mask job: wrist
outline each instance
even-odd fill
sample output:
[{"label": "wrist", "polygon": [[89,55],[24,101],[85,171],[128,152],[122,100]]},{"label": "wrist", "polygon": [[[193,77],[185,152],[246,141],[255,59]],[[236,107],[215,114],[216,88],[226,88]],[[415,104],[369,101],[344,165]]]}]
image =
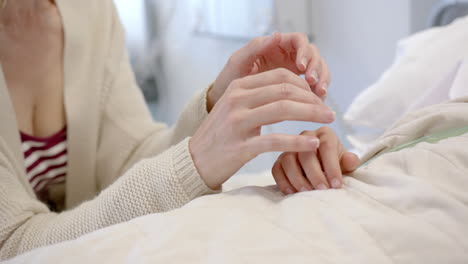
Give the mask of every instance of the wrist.
[{"label": "wrist", "polygon": [[219,190],[222,184],[209,172],[214,170],[210,167],[216,162],[211,159],[207,158],[208,149],[202,147],[204,146],[208,146],[208,144],[201,144],[200,148],[195,141],[193,137],[189,140],[189,150],[192,157],[193,162],[197,171],[201,178],[204,182],[206,186],[213,190]]}]

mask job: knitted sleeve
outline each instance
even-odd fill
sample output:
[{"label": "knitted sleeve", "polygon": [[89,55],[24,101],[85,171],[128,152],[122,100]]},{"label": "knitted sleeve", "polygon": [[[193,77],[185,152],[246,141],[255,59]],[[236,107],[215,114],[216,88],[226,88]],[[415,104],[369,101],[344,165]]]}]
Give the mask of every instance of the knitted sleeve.
[{"label": "knitted sleeve", "polygon": [[0,261],[32,249],[76,238],[96,230],[115,224],[124,222],[139,216],[157,212],[162,212],[179,207],[194,198],[210,191],[208,187],[201,181],[188,153],[188,140],[184,140],[166,151],[159,156],[141,161],[131,168],[113,184],[92,200],[88,201],[73,209],[59,214],[52,213],[39,201],[29,196],[24,188],[20,183],[16,175],[4,165],[0,164]]}]

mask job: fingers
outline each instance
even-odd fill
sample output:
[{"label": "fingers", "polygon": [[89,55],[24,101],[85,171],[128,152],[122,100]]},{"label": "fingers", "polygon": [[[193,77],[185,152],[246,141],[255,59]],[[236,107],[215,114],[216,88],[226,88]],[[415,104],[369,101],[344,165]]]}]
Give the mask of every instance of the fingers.
[{"label": "fingers", "polygon": [[303,73],[304,73],[307,81],[311,86],[316,85],[321,81],[321,86],[330,83],[329,70],[327,66],[324,62],[317,47],[309,42],[308,38],[305,34],[301,33],[288,33],[282,35],[280,45],[282,49],[292,54],[296,54],[295,62],[298,69]]},{"label": "fingers", "polygon": [[326,100],[325,99],[327,95],[330,82],[331,82],[330,78],[330,72],[326,63],[322,58],[321,63],[321,71],[319,77],[319,82],[315,85],[313,89],[314,93],[324,100]]},{"label": "fingers", "polygon": [[308,83],[303,79],[299,76],[288,70],[283,68],[278,68],[280,69],[276,69],[245,77],[237,80],[239,86],[246,89],[252,89],[269,85],[288,83],[294,85],[303,89],[310,92],[310,87]]},{"label": "fingers", "polygon": [[360,160],[358,156],[353,153],[349,152],[345,152],[342,156],[340,162],[342,171],[345,173],[350,172],[354,172],[352,171],[356,170],[360,163]]},{"label": "fingers", "polygon": [[253,157],[262,153],[271,152],[304,152],[315,151],[319,145],[319,140],[315,137],[300,135],[274,134],[269,134],[253,137],[248,140],[247,139],[245,153],[251,153]]},{"label": "fingers", "polygon": [[304,121],[322,123],[329,123],[333,122],[335,118],[335,114],[329,107],[324,104],[309,104],[296,102],[288,100],[281,100],[250,110],[249,116],[250,115],[257,118],[250,118],[246,124],[250,127],[259,127],[284,121]]},{"label": "fingers", "polygon": [[230,58],[229,64],[240,70],[231,77],[235,79],[243,76],[255,74],[259,72],[281,67],[287,68],[292,72],[296,74],[305,74],[306,83],[316,92],[319,97],[325,98],[327,89],[330,83],[330,72],[319,51],[316,46],[310,43],[307,36],[302,33],[288,33],[284,34],[276,33],[270,36],[255,38],[244,47],[239,50]]},{"label": "fingers", "polygon": [[311,151],[297,152],[293,153],[289,152],[283,153],[278,159],[272,171],[280,189],[286,194],[291,194],[286,188],[290,187],[286,182],[287,179],[295,190],[306,191],[313,189],[318,190],[326,190],[330,188],[338,189],[342,187],[342,174],[346,172],[350,172],[356,169],[360,162],[359,158],[354,153],[346,152],[335,133],[329,127],[323,127],[316,131],[306,131],[300,134],[303,136],[308,136],[312,138],[317,136],[319,141],[319,148],[315,151]]},{"label": "fingers", "polygon": [[283,154],[282,154],[275,163],[272,169],[272,174],[277,184],[279,189],[286,195],[290,195],[296,193],[294,192],[298,192],[290,182],[286,176],[281,162]]},{"label": "fingers", "polygon": [[295,53],[296,57],[294,58],[296,63],[296,67],[302,72],[306,72],[307,69],[310,63],[314,58],[314,51],[310,49],[309,39],[305,34],[299,33],[291,33],[287,34],[283,34],[282,42],[280,42],[280,46],[286,47],[286,49],[293,50],[292,54]]},{"label": "fingers", "polygon": [[[279,44],[282,36],[278,33],[274,33],[273,35],[255,38],[252,40],[245,46],[237,51],[230,59],[230,64],[233,64],[233,66],[239,66],[239,68],[246,69],[246,71],[250,71],[252,67],[248,68],[243,67],[246,65],[253,65],[257,58],[263,54],[267,51],[273,48]],[[249,72],[245,72],[240,74],[243,75]]]},{"label": "fingers", "polygon": [[323,136],[319,136],[320,138],[320,142],[319,153],[322,165],[322,168],[329,183],[332,188],[338,189],[342,187],[342,173],[340,163],[341,157],[344,150],[341,145],[338,138],[330,128],[325,127],[320,129],[318,135],[323,134]]},{"label": "fingers", "polygon": [[313,92],[305,90],[294,85],[287,83],[272,85],[250,90],[245,93],[245,102],[250,109],[252,109],[271,103],[282,100],[287,100],[304,103],[311,104],[322,104],[322,102]]},{"label": "fingers", "polygon": [[282,166],[287,177],[296,190],[303,192],[314,190],[312,186],[306,178],[303,172],[298,160],[297,153],[286,153],[282,159]]},{"label": "fingers", "polygon": [[[319,58],[319,60],[312,63],[307,71],[306,75],[306,79],[311,85],[313,92],[323,100],[325,100],[327,95],[328,89],[330,82],[330,73],[328,67],[326,63],[323,59]],[[315,76],[319,76],[316,78],[310,76]]]},{"label": "fingers", "polygon": [[313,58],[310,49],[309,39],[306,34],[300,33],[286,33],[282,35],[281,40],[278,46],[284,51],[291,54],[295,54],[297,56],[292,60],[296,62],[296,66],[300,71],[305,72],[308,66],[311,59]]},{"label": "fingers", "polygon": [[324,174],[319,160],[317,156],[317,152],[304,152],[298,154],[298,157],[306,176],[309,181],[313,186],[317,190],[325,190],[330,188],[327,180]]},{"label": "fingers", "polygon": [[310,44],[309,49],[312,55],[311,54],[311,59],[308,67],[305,72],[305,76],[306,80],[309,84],[312,87],[320,82],[321,74],[323,72],[322,67],[321,58],[318,50],[315,46]]}]

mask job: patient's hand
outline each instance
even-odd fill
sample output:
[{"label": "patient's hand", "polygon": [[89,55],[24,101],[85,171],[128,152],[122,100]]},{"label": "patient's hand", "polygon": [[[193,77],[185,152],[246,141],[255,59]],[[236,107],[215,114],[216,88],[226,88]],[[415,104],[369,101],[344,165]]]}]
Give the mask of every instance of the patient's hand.
[{"label": "patient's hand", "polygon": [[331,188],[338,189],[342,187],[342,174],[354,171],[360,163],[359,158],[354,154],[346,151],[340,142],[333,130],[327,127],[323,127],[315,131],[305,131],[301,135],[316,136],[320,141],[320,145],[318,149],[310,152],[295,153],[287,152],[282,154],[275,163],[272,169],[273,176],[280,190],[285,194],[292,194],[298,192],[317,190],[325,190]]}]

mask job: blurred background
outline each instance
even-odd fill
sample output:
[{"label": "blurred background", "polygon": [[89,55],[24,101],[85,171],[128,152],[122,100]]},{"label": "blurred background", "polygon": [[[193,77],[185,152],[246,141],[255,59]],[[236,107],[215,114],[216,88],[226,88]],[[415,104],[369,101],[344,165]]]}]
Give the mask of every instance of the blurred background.
[{"label": "blurred background", "polygon": [[[438,0],[354,0],[350,1],[336,0],[134,0],[115,0],[127,33],[127,41],[133,67],[140,85],[156,120],[172,124],[177,120],[178,115],[193,95],[213,82],[231,54],[244,45],[253,37],[269,34],[275,31],[284,32],[305,32],[317,46],[328,63],[333,78],[327,103],[332,106],[338,115],[338,120],[332,126],[348,148],[346,137],[350,130],[340,118],[357,94],[377,80],[384,70],[391,65],[396,51],[395,46],[398,40],[428,27],[431,13]],[[302,122],[286,122],[263,128],[264,133],[286,133],[297,134],[304,130],[317,129],[320,125]],[[240,170],[244,173],[257,172],[270,169],[278,153],[263,154]]]}]

